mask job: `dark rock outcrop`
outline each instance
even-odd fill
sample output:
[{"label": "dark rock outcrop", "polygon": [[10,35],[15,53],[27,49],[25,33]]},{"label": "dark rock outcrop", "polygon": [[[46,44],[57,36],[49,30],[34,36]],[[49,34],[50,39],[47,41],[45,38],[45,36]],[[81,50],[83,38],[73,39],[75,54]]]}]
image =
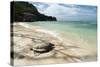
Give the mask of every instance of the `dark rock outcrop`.
[{"label": "dark rock outcrop", "polygon": [[38,12],[37,8],[33,5],[27,2],[19,1],[12,1],[11,4],[11,22],[27,22],[40,21],[56,21],[56,17],[48,16],[45,15]]}]

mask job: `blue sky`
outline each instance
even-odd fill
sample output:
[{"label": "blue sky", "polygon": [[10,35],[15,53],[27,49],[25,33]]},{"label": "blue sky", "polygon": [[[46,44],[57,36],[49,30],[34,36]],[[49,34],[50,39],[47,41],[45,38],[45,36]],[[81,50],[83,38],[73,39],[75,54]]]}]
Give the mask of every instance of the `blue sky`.
[{"label": "blue sky", "polygon": [[68,4],[54,3],[46,3],[42,2],[44,3],[40,2],[33,2],[32,4],[37,7],[38,11],[46,15],[51,16],[55,16],[56,17],[58,21],[80,21],[80,20],[84,21],[82,20],[87,21],[96,21],[97,17],[97,7],[96,6],[82,5],[78,5]]}]

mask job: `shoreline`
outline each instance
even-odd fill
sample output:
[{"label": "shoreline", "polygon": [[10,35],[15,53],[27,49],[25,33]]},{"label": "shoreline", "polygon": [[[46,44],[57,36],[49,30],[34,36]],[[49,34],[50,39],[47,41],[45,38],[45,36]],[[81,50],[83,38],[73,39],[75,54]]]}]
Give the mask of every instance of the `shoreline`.
[{"label": "shoreline", "polygon": [[[67,38],[64,37],[64,35],[63,37],[61,33],[54,32],[49,30],[44,29],[40,29],[42,28],[36,26],[35,28],[35,26],[31,27],[28,26],[23,23],[16,23],[18,24],[14,24],[14,32],[18,33],[16,34],[20,34],[20,33],[24,35],[26,35],[27,33],[28,37],[34,37],[39,38],[37,37],[41,38],[40,37],[45,40],[55,45],[55,47],[54,51],[52,51],[48,53],[40,54],[39,56],[35,56],[29,52],[29,54],[23,53],[21,54],[24,54],[26,56],[25,58],[20,60],[21,59],[14,59],[14,64],[17,65],[23,64],[24,66],[24,64],[28,65],[35,64],[49,64],[64,63],[79,62],[85,62],[92,61],[96,61],[97,59],[95,52],[88,46],[87,47],[87,43],[83,43],[85,42],[81,39],[79,40],[80,39],[71,38],[70,36],[66,36]],[[22,44],[22,42],[19,41],[20,40],[24,42],[23,45],[24,44],[26,45],[24,46],[22,47],[28,48],[28,47],[24,47],[28,45],[27,44],[29,43],[32,44],[30,39],[26,38],[22,38],[22,40],[20,36],[20,38],[18,37],[14,37],[17,39],[14,39],[20,42],[20,43],[19,43],[17,43],[21,45],[19,46],[23,46],[20,44],[21,42]],[[49,58],[44,59],[40,59],[40,61],[38,57],[44,58],[41,56],[45,56],[45,55]],[[30,60],[27,57],[33,58],[33,60]],[[40,62],[37,63],[37,60],[34,59],[37,58]],[[19,51],[18,50],[20,51],[18,47],[15,51]],[[53,56],[57,57],[59,58],[53,58]],[[23,61],[25,63],[19,63]],[[26,60],[29,60],[29,61],[28,63]],[[44,60],[48,62],[43,62]],[[60,61],[58,62],[55,61]],[[23,41],[27,41],[25,42]],[[85,45],[82,45],[83,44]],[[67,59],[64,59],[65,58]]]}]

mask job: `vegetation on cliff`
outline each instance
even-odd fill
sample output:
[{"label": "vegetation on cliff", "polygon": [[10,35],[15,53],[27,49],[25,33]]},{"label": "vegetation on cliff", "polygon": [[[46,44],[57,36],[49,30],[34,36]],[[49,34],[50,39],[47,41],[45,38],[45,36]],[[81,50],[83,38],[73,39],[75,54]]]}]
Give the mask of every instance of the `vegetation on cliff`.
[{"label": "vegetation on cliff", "polygon": [[27,2],[19,1],[14,2],[16,1],[12,1],[11,4],[11,22],[27,22],[40,21],[56,21],[57,20],[56,17],[48,16],[45,15],[38,12],[37,8],[33,5]]}]

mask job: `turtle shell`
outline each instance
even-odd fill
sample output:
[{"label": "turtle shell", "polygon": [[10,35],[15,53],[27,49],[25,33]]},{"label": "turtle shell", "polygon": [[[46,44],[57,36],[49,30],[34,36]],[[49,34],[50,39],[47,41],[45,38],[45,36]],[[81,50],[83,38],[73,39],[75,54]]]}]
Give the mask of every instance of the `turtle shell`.
[{"label": "turtle shell", "polygon": [[54,44],[52,44],[48,42],[43,40],[38,40],[40,41],[37,40],[34,45],[33,48],[30,49],[34,51],[34,52],[41,53],[45,53],[50,51],[54,48]]}]

